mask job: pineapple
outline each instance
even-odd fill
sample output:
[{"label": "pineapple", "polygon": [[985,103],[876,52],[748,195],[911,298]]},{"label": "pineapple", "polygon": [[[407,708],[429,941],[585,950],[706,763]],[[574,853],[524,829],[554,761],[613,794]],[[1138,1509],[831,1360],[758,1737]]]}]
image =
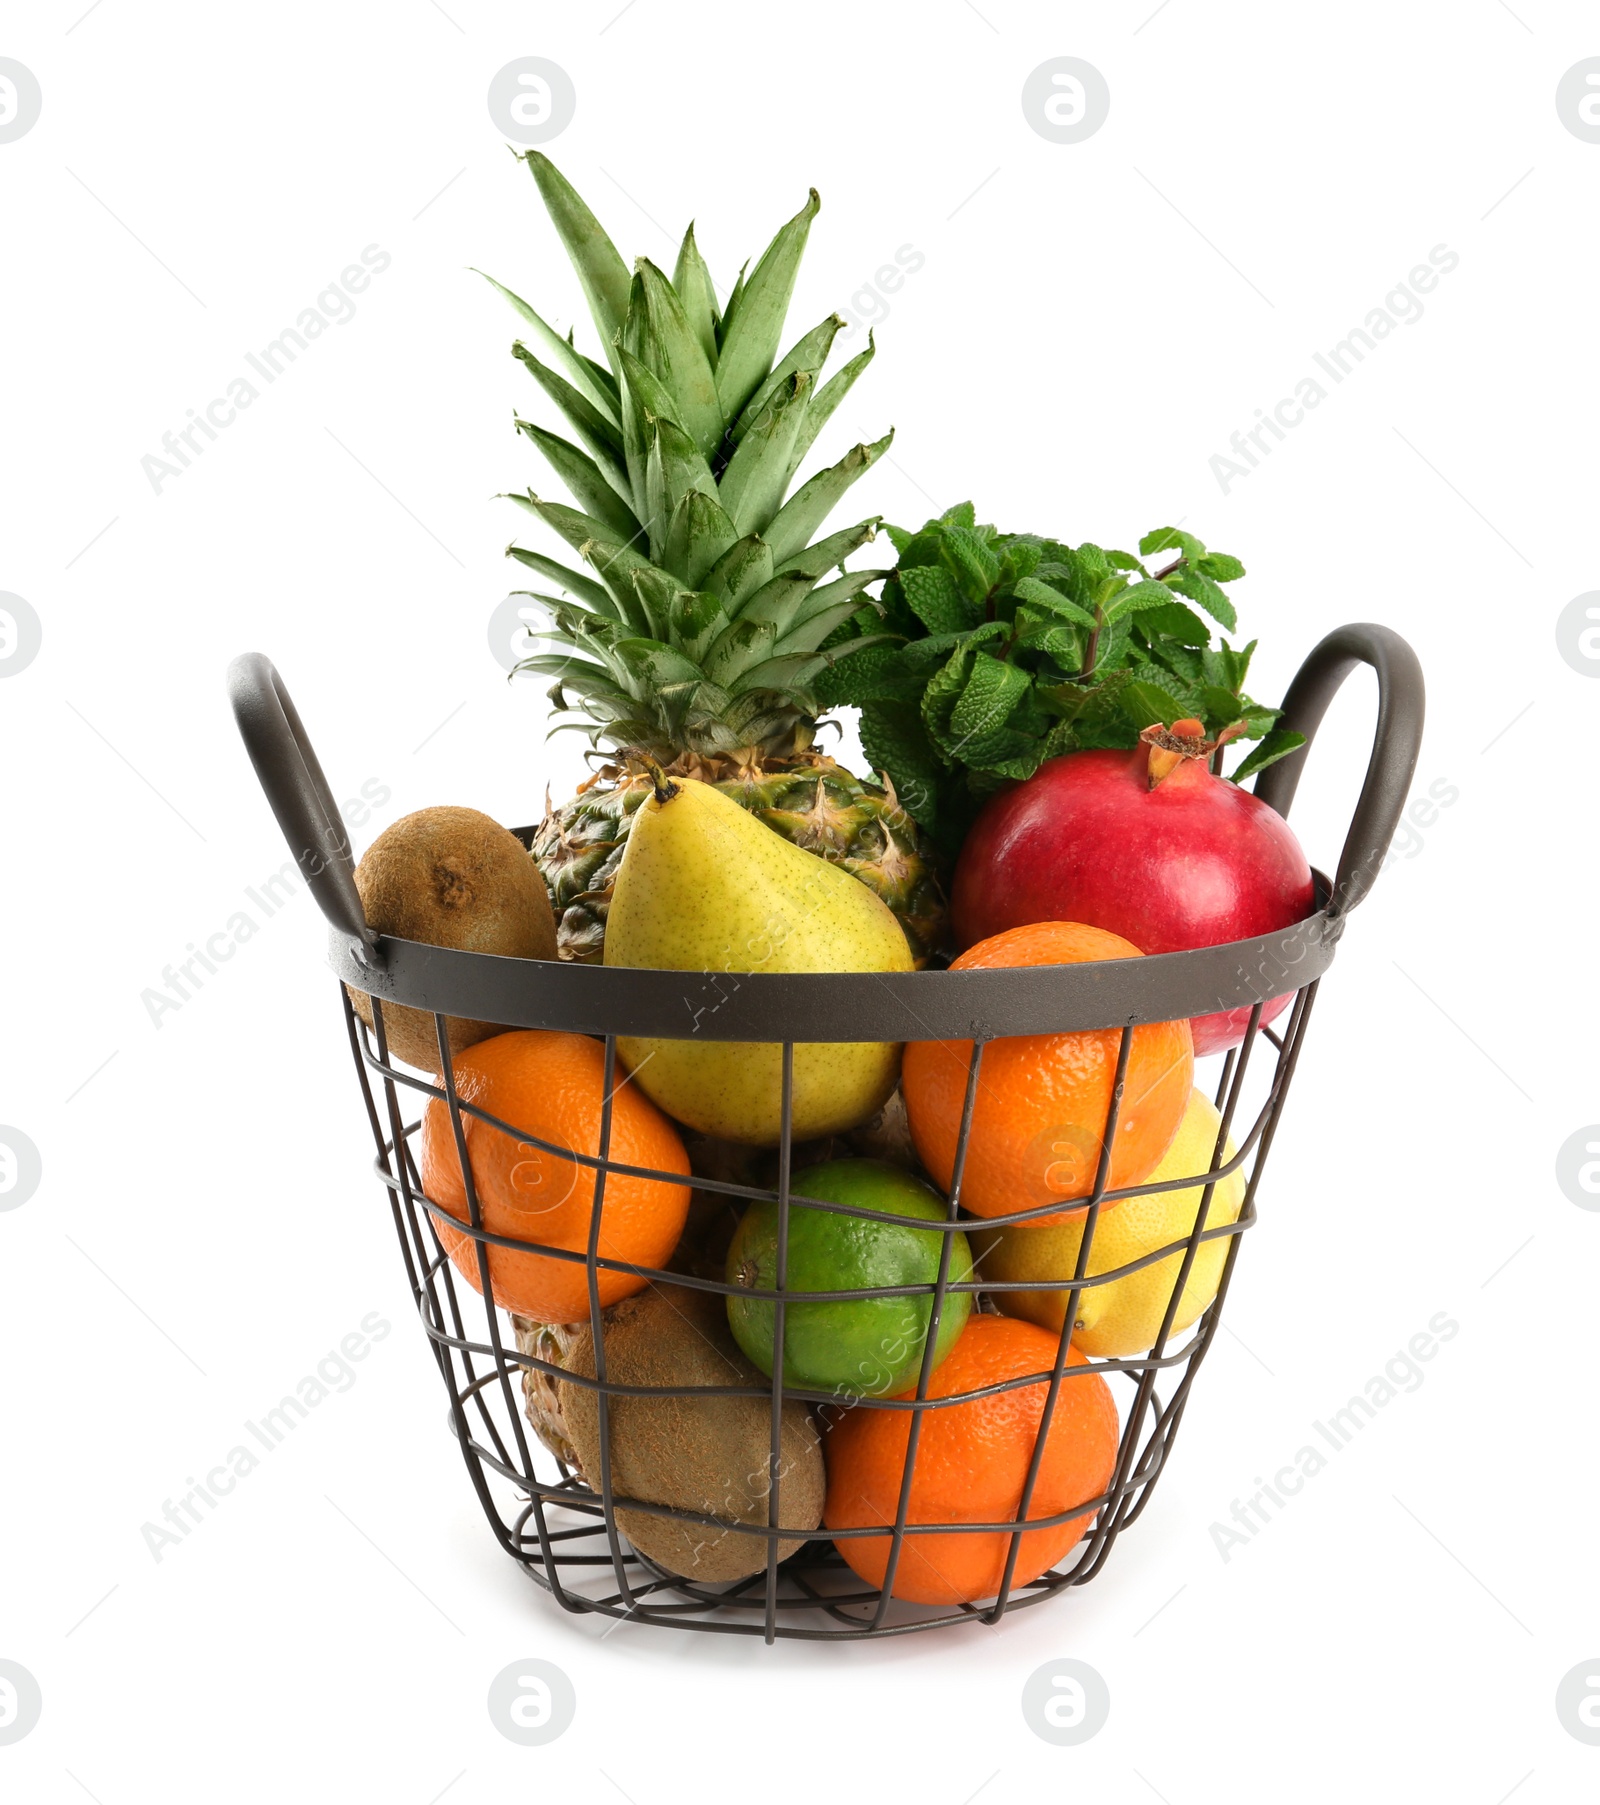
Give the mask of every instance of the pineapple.
[{"label": "pineapple", "polygon": [[586,962],[600,958],[612,883],[636,808],[649,790],[645,763],[713,783],[794,843],[852,871],[898,914],[919,964],[944,938],[944,904],[930,849],[888,785],[864,781],[815,749],[818,678],[838,660],[883,642],[883,635],[841,632],[861,614],[881,611],[866,590],[888,571],[844,568],[850,555],[873,540],[879,518],[815,538],[827,513],[888,448],[893,434],[855,448],[787,494],[809,447],[874,354],[870,344],[824,382],[820,373],[843,319],[831,315],[774,362],[808,228],[820,204],[815,191],[719,307],[690,225],[671,280],[646,258],[630,273],[589,209],[546,157],[530,150],[525,157],[577,273],[607,355],[606,365],[587,358],[514,294],[501,289],[533,332],[512,348],[582,443],[517,419],[579,506],[557,504],[530,491],[509,497],[554,530],[589,568],[583,572],[516,544],[507,553],[563,592],[525,591],[550,611],[548,637],[560,650],[534,655],[518,667],[552,677],[551,702],[611,757],[573,799],[548,813],[532,849],[557,907],[561,955]]}]

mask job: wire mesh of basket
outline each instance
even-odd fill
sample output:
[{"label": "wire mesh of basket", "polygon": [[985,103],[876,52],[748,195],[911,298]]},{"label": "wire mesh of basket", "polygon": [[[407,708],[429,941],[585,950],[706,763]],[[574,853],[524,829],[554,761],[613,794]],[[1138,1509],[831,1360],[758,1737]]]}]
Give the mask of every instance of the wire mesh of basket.
[{"label": "wire mesh of basket", "polygon": [[[420,1319],[448,1394],[450,1429],[498,1542],[564,1609],[638,1623],[765,1638],[861,1639],[999,1618],[1091,1580],[1152,1495],[1220,1320],[1317,995],[1347,917],[1375,880],[1406,797],[1423,728],[1422,674],[1407,643],[1382,626],[1352,625],[1330,634],[1309,656],[1286,696],[1283,717],[1308,743],[1258,777],[1255,793],[1286,815],[1318,724],[1344,677],[1361,662],[1376,670],[1379,698],[1375,744],[1334,881],[1317,874],[1316,908],[1304,922],[1255,940],[1137,959],[1018,969],[859,974],[691,973],[499,958],[377,936],[364,919],[343,824],[294,705],[270,661],[255,653],[234,660],[229,679],[239,729],[288,843],[330,923],[330,955],[382,1184]],[[986,1052],[999,1040],[1095,1031],[1116,1035],[1115,1069],[1089,1184],[1069,1193],[1079,1234],[1074,1271],[1054,1280],[961,1278],[951,1250],[976,1225],[960,1201]],[[822,1150],[793,1134],[797,1046],[943,1041],[960,1050],[967,1071],[943,1222],[807,1197],[805,1171]],[[927,1298],[914,1385],[812,1389],[747,1369],[732,1383],[630,1383],[609,1372],[601,1278],[651,1292],[697,1321],[734,1291],[770,1306],[773,1347],[784,1349],[786,1313],[809,1305]],[[632,1037],[777,1047],[779,1142],[754,1168],[698,1159],[688,1173],[630,1163],[613,1149],[616,1098],[629,1079],[618,1043]],[[1136,1028],[1222,1010],[1249,1010],[1246,1030],[1214,1079],[1220,1129],[1198,1169],[1115,1188],[1109,1180]],[[604,1050],[594,1147],[556,1143],[464,1096],[446,1029],[447,1016],[590,1037]],[[628,1491],[614,1470],[616,1414],[739,1399],[760,1415],[765,1441],[728,1495],[687,1508]],[[750,1289],[701,1259],[640,1266],[604,1253],[606,1196],[628,1181],[678,1187],[712,1213],[765,1204],[777,1213],[775,1283]],[[1012,1391],[1038,1416],[1015,1498],[1003,1514],[939,1515],[918,1506],[918,1454],[942,1437],[940,1413],[976,1409]],[[808,1292],[785,1283],[794,1209],[804,1207],[938,1234],[937,1276],[923,1284]],[[828,1438],[853,1411],[895,1413],[906,1420],[897,1486],[870,1522],[796,1520],[791,1506],[800,1484],[792,1432],[799,1421],[826,1458]],[[593,1188],[586,1246],[564,1246],[487,1227],[468,1130],[503,1133]],[[1036,1370],[944,1396],[934,1383],[940,1324],[964,1295],[976,1313],[993,1313],[1003,1290],[1063,1294],[1062,1327]],[[1172,1280],[1159,1330],[1144,1353],[1089,1358],[1071,1340],[1085,1296],[1154,1265]],[[1117,1441],[1106,1484],[1090,1495],[1057,1496],[1051,1427],[1082,1386],[1114,1387]],[[581,1267],[588,1303],[586,1323],[529,1323],[495,1305],[491,1249]],[[1094,1234],[1106,1211],[1172,1190],[1199,1194],[1188,1234],[1106,1270],[1094,1270]],[[385,1004],[433,1014],[439,1069],[424,1076],[390,1056]],[[425,1191],[418,1142],[428,1110],[454,1152],[460,1195],[446,1200]],[[981,1538],[982,1596],[939,1596],[940,1560],[970,1572],[949,1538]],[[1215,1296],[1187,1328],[1176,1324],[1195,1262],[1222,1244]],[[586,1463],[562,1430],[561,1401],[579,1390],[599,1427]],[[1062,1219],[1060,1198],[984,1218],[985,1231]],[[636,1544],[663,1540],[689,1552],[667,1567]],[[1213,1203],[1235,1174],[1244,1182],[1236,1214]],[[351,1005],[352,988],[373,999],[370,1030]],[[696,1577],[731,1565],[739,1578]]]}]

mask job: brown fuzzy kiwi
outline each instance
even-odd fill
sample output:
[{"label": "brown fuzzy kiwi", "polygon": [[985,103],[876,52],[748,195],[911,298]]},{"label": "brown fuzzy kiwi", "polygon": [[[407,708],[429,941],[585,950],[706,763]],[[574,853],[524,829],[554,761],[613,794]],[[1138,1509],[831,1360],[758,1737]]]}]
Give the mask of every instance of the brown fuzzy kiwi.
[{"label": "brown fuzzy kiwi", "polygon": [[[611,1480],[616,1495],[762,1527],[767,1523],[770,1402],[765,1397],[613,1397],[609,1403]],[[650,1287],[605,1312],[607,1381],[628,1385],[765,1386],[770,1382],[745,1359],[730,1335],[721,1296],[683,1287]],[[618,1507],[616,1522],[639,1552],[670,1572],[707,1583],[745,1578],[766,1567],[767,1545],[764,1539]],[[780,1560],[795,1552],[821,1522],[826,1480],[819,1434],[807,1405],[795,1400],[784,1405],[780,1442],[780,1526],[799,1534],[777,1544]],[[543,1437],[575,1452],[579,1471],[598,1489],[600,1444],[598,1394],[594,1389],[559,1380],[539,1387],[537,1415],[531,1392],[529,1414]],[[529,1323],[526,1351],[551,1359],[577,1375],[595,1377],[592,1336],[586,1323],[541,1332]]]},{"label": "brown fuzzy kiwi", "polygon": [[[523,1387],[526,1416],[542,1442],[570,1471],[578,1471],[582,1463],[568,1436],[561,1407],[560,1380],[538,1368],[523,1368]],[[519,1352],[555,1366],[567,1366],[579,1335],[588,1341],[587,1323],[546,1324],[512,1313],[511,1320]]]},{"label": "brown fuzzy kiwi", "polygon": [[[442,805],[417,811],[390,825],[368,849],[353,875],[369,923],[378,933],[454,949],[552,961],[557,957],[555,923],[546,887],[530,855],[511,832],[477,810]],[[409,1065],[431,1073],[440,1069],[434,1018],[426,1012],[391,1003],[383,1009],[389,1053]],[[498,1024],[447,1017],[447,1036],[453,1054],[503,1030]],[[352,989],[352,1002],[364,1022],[372,1027],[371,997]]]}]

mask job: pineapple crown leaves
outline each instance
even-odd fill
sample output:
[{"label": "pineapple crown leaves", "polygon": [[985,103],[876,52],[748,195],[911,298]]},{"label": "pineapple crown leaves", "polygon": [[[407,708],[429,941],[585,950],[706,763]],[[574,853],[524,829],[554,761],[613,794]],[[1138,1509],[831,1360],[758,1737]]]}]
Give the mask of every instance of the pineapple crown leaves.
[{"label": "pineapple crown leaves", "polygon": [[1007,780],[1025,779],[1052,755],[1084,748],[1133,748],[1150,724],[1199,718],[1209,735],[1259,741],[1231,775],[1238,782],[1302,744],[1301,736],[1275,726],[1278,712],[1250,701],[1243,688],[1256,642],[1238,648],[1214,635],[1210,621],[1233,633],[1237,617],[1224,587],[1245,575],[1242,563],[1176,528],[1159,528],[1140,539],[1138,556],[1086,542],[1075,547],[1037,534],[1004,534],[976,522],[972,503],[962,503],[914,532],[888,527],[900,561],[882,591],[882,620],[859,614],[835,632],[833,650],[859,636],[864,651],[834,666],[817,684],[824,705],[860,705],[863,748],[893,778],[908,811],[939,841],[956,846],[981,801]]},{"label": "pineapple crown leaves", "polygon": [[820,707],[815,686],[838,662],[888,641],[860,626],[840,640],[841,626],[879,611],[864,591],[887,571],[845,571],[844,559],[876,534],[877,517],[817,541],[813,537],[846,492],[888,450],[893,434],[860,445],[789,492],[816,439],[876,352],[873,342],[824,379],[824,367],[844,319],[832,313],[779,356],[784,323],[818,198],[815,192],[738,280],[724,309],[689,225],[671,277],[645,257],[630,271],[587,205],[548,159],[531,150],[524,157],[579,280],[607,361],[590,360],[518,296],[495,282],[527,328],[512,349],[573,436],[518,416],[516,426],[543,455],[576,506],[546,500],[531,489],[509,497],[554,530],[588,568],[585,572],[515,544],[507,552],[565,593],[530,592],[551,611],[553,651],[517,667],[557,677],[552,696],[595,741],[701,753],[808,743]]}]

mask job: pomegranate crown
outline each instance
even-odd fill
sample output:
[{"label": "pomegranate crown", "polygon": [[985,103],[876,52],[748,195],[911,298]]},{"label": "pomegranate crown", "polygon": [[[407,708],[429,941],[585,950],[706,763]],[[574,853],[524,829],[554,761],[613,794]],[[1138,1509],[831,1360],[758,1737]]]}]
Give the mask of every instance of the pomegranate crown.
[{"label": "pomegranate crown", "polygon": [[1182,765],[1192,760],[1208,760],[1217,749],[1245,731],[1247,723],[1241,719],[1221,729],[1214,737],[1208,738],[1203,722],[1193,717],[1174,721],[1170,726],[1158,721],[1144,729],[1140,736],[1141,743],[1148,748],[1147,765],[1149,787],[1153,789]]}]

